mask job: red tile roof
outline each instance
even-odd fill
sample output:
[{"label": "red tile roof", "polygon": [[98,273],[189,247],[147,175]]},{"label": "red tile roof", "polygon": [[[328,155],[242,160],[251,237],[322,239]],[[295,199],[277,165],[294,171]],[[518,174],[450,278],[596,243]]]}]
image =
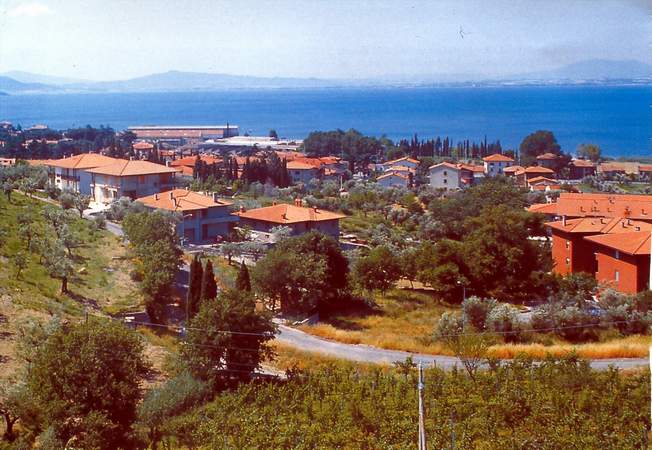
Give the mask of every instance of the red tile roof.
[{"label": "red tile roof", "polygon": [[621,217],[644,220],[652,220],[652,195],[610,194],[567,193],[562,192],[557,202],[548,204],[544,207],[537,205],[532,205],[528,210],[532,212],[543,212],[560,216],[577,217]]},{"label": "red tile roof", "polygon": [[115,163],[122,160],[98,154],[85,153],[65,158],[54,160],[47,160],[43,162],[43,164],[54,167],[73,169],[89,169],[104,166]]},{"label": "red tile roof", "polygon": [[146,142],[138,142],[133,144],[133,148],[137,150],[150,150],[154,148],[153,144]]},{"label": "red tile roof", "polygon": [[558,157],[559,156],[549,152],[537,156],[536,159],[539,160],[556,160]]},{"label": "red tile roof", "polygon": [[408,157],[403,157],[393,160],[387,161],[382,165],[394,165],[395,163],[399,163],[403,161],[408,161],[417,164],[419,164],[419,161],[415,159]]},{"label": "red tile roof", "polygon": [[233,213],[243,218],[280,224],[298,223],[305,222],[314,222],[332,220],[338,220],[347,216],[341,214],[319,209],[286,204],[279,204],[271,206]]},{"label": "red tile roof", "polygon": [[502,154],[497,153],[485,157],[484,156],[483,161],[488,162],[512,162],[515,160],[512,158]]},{"label": "red tile roof", "polygon": [[318,170],[320,166],[316,166],[313,164],[297,160],[287,161],[287,168],[293,170]]},{"label": "red tile roof", "polygon": [[173,211],[191,211],[207,209],[207,208],[221,206],[229,206],[233,204],[227,201],[219,200],[216,202],[213,197],[200,194],[196,192],[190,191],[183,189],[176,189],[140,198],[135,200],[149,207]]},{"label": "red tile roof", "polygon": [[546,223],[546,227],[570,233],[598,233],[602,234],[613,233],[625,233],[641,231],[652,231],[652,224],[645,222],[621,218],[578,218],[574,219],[568,219],[565,221],[555,221]]},{"label": "red tile roof", "polygon": [[581,167],[594,168],[596,167],[595,163],[589,160],[577,159],[571,161],[570,165],[577,167]]},{"label": "red tile roof", "polygon": [[[170,166],[176,167],[183,166],[187,166],[194,167],[197,157],[195,156],[190,156],[188,157],[182,158],[175,160],[170,163]],[[205,163],[209,165],[218,164],[222,163],[222,159],[207,155],[200,155],[200,160]]]},{"label": "red tile roof", "polygon": [[610,248],[632,255],[651,255],[651,250],[650,239],[651,235],[651,231],[641,231],[619,234],[607,234],[585,237],[585,239]]},{"label": "red tile roof", "polygon": [[537,166],[530,166],[526,168],[525,167],[524,172],[527,174],[554,174],[555,172],[551,169],[545,167]]},{"label": "red tile roof", "polygon": [[390,172],[392,173],[387,173],[376,178],[376,180],[379,180],[394,176],[397,177],[407,180],[409,180],[409,177],[400,173],[396,172]]},{"label": "red tile roof", "polygon": [[118,160],[115,163],[91,169],[87,172],[115,176],[130,176],[156,174],[169,173],[175,173],[181,171],[177,168],[174,168],[146,161],[132,160]]}]

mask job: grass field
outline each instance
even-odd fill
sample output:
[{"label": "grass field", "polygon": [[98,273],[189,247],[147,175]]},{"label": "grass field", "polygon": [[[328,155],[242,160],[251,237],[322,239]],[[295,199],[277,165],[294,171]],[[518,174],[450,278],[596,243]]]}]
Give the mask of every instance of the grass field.
[{"label": "grass field", "polygon": [[[63,296],[60,292],[61,281],[51,278],[39,260],[39,256],[27,251],[25,241],[20,232],[16,219],[18,212],[30,209],[33,213],[34,221],[47,230],[41,214],[46,204],[36,199],[30,199],[15,191],[9,204],[5,197],[0,198],[0,228],[7,233],[0,244],[0,377],[12,372],[17,365],[13,357],[13,348],[16,330],[21,322],[30,319],[44,321],[56,315],[68,320],[82,320],[85,311],[97,316],[141,309],[142,303],[137,284],[130,279],[131,262],[126,258],[127,250],[118,238],[105,231],[94,229],[90,222],[80,219],[74,220],[71,226],[80,237],[80,246],[74,249],[75,273],[69,281],[69,294]],[[21,251],[27,258],[26,266],[18,277],[14,256]]]},{"label": "grass field", "polygon": [[[377,308],[372,310],[358,311],[323,319],[321,323],[314,325],[304,325],[299,328],[308,333],[327,339],[350,344],[365,344],[385,349],[453,356],[453,351],[442,342],[434,341],[430,338],[442,312],[459,310],[459,306],[446,304],[437,300],[426,290],[394,289],[385,295],[376,297]],[[489,355],[503,359],[513,358],[520,354],[526,354],[535,358],[544,358],[548,355],[561,356],[573,351],[582,357],[596,359],[648,357],[652,336],[635,336],[621,337],[605,331],[599,343],[571,344],[556,336],[550,335],[537,335],[531,340],[536,342],[519,344],[499,343],[489,347]]]}]

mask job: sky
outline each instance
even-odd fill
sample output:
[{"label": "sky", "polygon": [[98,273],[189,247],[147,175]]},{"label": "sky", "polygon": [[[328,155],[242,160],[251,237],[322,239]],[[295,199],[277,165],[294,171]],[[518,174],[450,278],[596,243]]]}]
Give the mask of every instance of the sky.
[{"label": "sky", "polygon": [[652,64],[652,0],[452,0],[431,1],[305,0],[301,1],[139,0],[0,0],[0,72],[15,70],[92,80],[117,80],[172,70],[263,76],[337,78],[406,78],[445,74],[469,74],[477,76],[496,76],[540,71],[587,59],[633,59]]}]

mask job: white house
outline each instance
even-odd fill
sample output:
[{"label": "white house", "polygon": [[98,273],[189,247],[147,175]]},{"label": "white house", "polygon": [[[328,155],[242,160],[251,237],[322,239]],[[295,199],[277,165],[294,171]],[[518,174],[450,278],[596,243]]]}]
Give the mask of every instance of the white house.
[{"label": "white house", "polygon": [[389,172],[379,176],[376,180],[377,184],[387,188],[394,187],[399,187],[408,188],[410,183],[410,177],[406,174],[395,172]]},{"label": "white house", "polygon": [[115,163],[87,170],[91,175],[91,195],[95,203],[108,204],[124,196],[134,199],[158,193],[173,188],[175,183],[175,175],[179,169],[144,161],[128,160],[118,160]]},{"label": "white house", "polygon": [[504,169],[514,164],[514,159],[505,155],[496,153],[483,158],[484,164],[485,174],[488,176],[496,176],[504,174]]},{"label": "white house", "polygon": [[429,169],[430,185],[436,189],[453,190],[461,188],[462,183],[462,168],[458,165],[446,162],[433,165]]},{"label": "white house", "polygon": [[67,189],[86,195],[91,195],[91,175],[87,170],[119,162],[118,159],[98,154],[85,153],[65,158],[54,160],[47,160],[42,163],[48,167],[50,182],[62,190]]}]

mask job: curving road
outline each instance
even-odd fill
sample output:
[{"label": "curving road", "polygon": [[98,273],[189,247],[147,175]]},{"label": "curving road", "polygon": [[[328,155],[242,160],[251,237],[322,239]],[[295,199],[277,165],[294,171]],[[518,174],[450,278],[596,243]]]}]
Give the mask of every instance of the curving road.
[{"label": "curving road", "polygon": [[[439,367],[449,369],[456,365],[461,368],[461,362],[457,357],[424,354],[382,349],[364,344],[347,344],[323,339],[278,323],[279,333],[276,339],[280,342],[300,350],[318,353],[337,358],[358,362],[390,364],[397,361],[404,361],[408,356],[412,357],[415,363],[420,362],[425,365],[431,365],[435,364]],[[594,369],[604,370],[612,366],[623,369],[649,365],[649,360],[644,358],[623,358],[621,359],[609,359],[591,360],[590,364]]]},{"label": "curving road", "polygon": [[[383,349],[363,344],[347,344],[326,340],[278,323],[279,333],[276,338],[280,342],[303,351],[319,353],[336,358],[359,362],[372,363],[381,363],[390,364],[397,361],[403,361],[410,355],[416,363],[420,362],[426,365],[435,364],[439,367],[449,369],[456,365],[461,367],[461,361],[455,357],[417,353]],[[648,365],[650,360],[643,358],[623,358],[619,359],[609,359],[591,360],[590,365],[596,369],[604,370],[612,366],[622,369],[633,368]],[[187,288],[187,282],[189,267],[185,262],[180,269],[177,284],[183,289]],[[107,231],[123,238],[123,231],[119,224],[107,221]],[[91,217],[85,214],[86,219]]]}]

